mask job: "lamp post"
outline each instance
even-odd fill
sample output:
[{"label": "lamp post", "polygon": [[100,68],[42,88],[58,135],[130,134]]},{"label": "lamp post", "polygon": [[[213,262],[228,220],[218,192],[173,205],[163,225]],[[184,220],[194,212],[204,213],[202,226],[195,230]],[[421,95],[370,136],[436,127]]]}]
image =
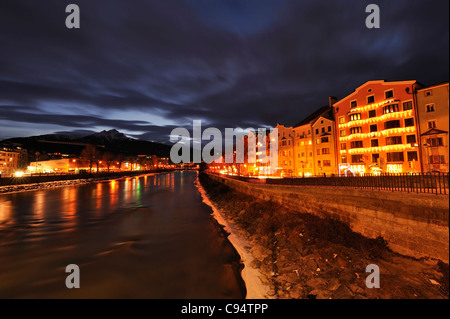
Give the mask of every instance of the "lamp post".
[{"label": "lamp post", "polygon": [[427,160],[428,172],[432,171],[431,170],[430,167],[430,163],[429,150],[430,144],[426,143],[423,144],[423,145],[426,149]]},{"label": "lamp post", "polygon": [[37,151],[35,152],[36,158],[36,174],[38,170],[38,162],[40,153]]}]

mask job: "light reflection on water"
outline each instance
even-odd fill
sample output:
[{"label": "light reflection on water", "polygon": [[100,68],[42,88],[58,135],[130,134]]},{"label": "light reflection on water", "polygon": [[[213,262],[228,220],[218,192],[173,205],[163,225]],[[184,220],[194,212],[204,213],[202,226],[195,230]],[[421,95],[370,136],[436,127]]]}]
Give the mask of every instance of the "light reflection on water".
[{"label": "light reflection on water", "polygon": [[[236,253],[211,219],[209,207],[203,204],[200,196],[193,183],[196,177],[196,172],[178,172],[166,174],[151,175],[57,188],[0,195],[0,297],[109,298],[238,298],[245,296],[236,269]],[[76,263],[81,267],[83,289],[71,290],[64,288],[65,273],[63,268],[70,263]]]}]

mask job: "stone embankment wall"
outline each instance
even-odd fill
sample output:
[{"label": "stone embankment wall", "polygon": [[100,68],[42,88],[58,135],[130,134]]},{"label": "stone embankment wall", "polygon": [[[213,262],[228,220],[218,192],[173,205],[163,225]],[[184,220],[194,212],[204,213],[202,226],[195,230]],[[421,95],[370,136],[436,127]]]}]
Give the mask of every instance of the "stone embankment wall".
[{"label": "stone embankment wall", "polygon": [[276,202],[297,212],[309,213],[323,218],[330,217],[346,223],[352,230],[370,238],[376,238],[380,236],[388,243],[390,249],[401,254],[417,258],[428,257],[439,259],[448,264],[449,260],[449,195],[438,195],[380,191],[373,191],[360,189],[304,186],[286,186],[249,183],[211,174],[211,178],[223,183],[236,190],[263,200]]}]

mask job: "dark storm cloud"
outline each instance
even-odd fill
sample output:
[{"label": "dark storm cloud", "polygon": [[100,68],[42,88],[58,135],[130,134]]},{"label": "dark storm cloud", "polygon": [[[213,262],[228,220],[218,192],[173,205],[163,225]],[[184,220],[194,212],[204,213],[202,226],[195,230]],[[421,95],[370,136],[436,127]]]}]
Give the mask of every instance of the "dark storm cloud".
[{"label": "dark storm cloud", "polygon": [[[0,106],[2,123],[26,127],[26,123],[61,126],[61,130],[94,130],[98,127],[108,127],[126,130],[129,135],[166,142],[171,129],[177,125],[188,125],[193,119],[200,119],[210,126],[223,127],[251,127],[284,123],[291,126],[328,101],[329,95],[344,96],[366,81],[374,79],[402,80],[415,79],[427,84],[448,80],[449,57],[448,36],[448,1],[377,1],[381,9],[381,30],[370,30],[365,27],[365,7],[368,3],[361,1],[287,1],[253,0],[231,1],[222,0],[200,1],[187,0],[129,1],[75,1],[81,8],[81,30],[68,30],[65,26],[65,3],[60,1],[5,0],[0,3]],[[0,130],[0,137],[9,135],[5,128]]]}]

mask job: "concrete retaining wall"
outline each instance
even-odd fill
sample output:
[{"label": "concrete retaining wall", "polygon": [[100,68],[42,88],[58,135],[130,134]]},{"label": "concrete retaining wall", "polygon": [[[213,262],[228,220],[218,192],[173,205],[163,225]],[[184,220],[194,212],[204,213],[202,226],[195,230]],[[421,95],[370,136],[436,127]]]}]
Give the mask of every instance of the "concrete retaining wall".
[{"label": "concrete retaining wall", "polygon": [[234,189],[260,199],[276,202],[297,212],[306,212],[323,218],[330,217],[346,223],[352,230],[370,238],[383,237],[393,251],[416,258],[427,257],[439,259],[447,263],[449,262],[449,196],[441,195],[377,191],[343,188],[301,186],[287,186],[255,184],[235,180],[220,176],[209,175],[214,179],[225,184]]}]

